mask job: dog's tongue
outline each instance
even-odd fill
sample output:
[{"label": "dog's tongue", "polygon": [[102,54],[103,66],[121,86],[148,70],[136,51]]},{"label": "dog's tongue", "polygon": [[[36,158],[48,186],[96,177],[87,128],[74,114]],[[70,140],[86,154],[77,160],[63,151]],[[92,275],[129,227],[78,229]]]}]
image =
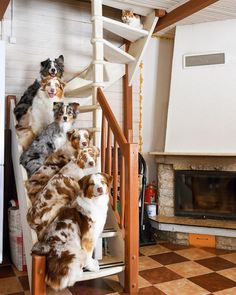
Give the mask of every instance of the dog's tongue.
[{"label": "dog's tongue", "polygon": [[52,98],[54,97],[54,93],[49,93],[49,97]]}]

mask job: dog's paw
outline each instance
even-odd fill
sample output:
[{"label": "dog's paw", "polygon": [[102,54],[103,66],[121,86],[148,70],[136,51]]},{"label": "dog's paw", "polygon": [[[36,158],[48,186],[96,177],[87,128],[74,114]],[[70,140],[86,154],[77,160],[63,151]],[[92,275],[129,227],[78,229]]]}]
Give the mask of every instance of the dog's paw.
[{"label": "dog's paw", "polygon": [[92,259],[90,259],[86,266],[86,269],[92,272],[98,272],[100,268],[99,265],[98,260]]}]

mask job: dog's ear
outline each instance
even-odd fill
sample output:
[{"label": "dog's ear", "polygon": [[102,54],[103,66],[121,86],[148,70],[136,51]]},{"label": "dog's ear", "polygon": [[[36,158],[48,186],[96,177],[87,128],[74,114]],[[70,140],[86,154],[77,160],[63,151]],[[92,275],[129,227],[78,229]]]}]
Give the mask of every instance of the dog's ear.
[{"label": "dog's ear", "polygon": [[66,84],[67,83],[62,80],[63,79],[57,78],[59,82],[60,86],[61,89],[64,90],[64,88]]},{"label": "dog's ear", "polygon": [[[83,149],[80,149],[76,151],[78,151],[78,152],[76,160],[78,166],[82,169],[84,169],[85,165],[85,163],[83,159],[83,155],[84,151]],[[81,188],[82,190],[82,187]]]},{"label": "dog's ear", "polygon": [[112,182],[113,178],[111,175],[105,173],[101,173],[102,176],[107,180],[108,186],[110,186]]},{"label": "dog's ear", "polygon": [[80,189],[84,191],[87,187],[89,182],[90,178],[91,175],[88,175],[84,176],[84,177],[80,179],[78,183],[79,183]]},{"label": "dog's ear", "polygon": [[50,61],[50,59],[49,58],[41,62],[41,67],[45,67]]},{"label": "dog's ear", "polygon": [[75,129],[73,129],[67,132],[67,137],[70,142],[72,136],[75,132]]},{"label": "dog's ear", "polygon": [[73,109],[77,116],[79,114],[79,110],[80,104],[78,103],[69,103],[69,104]]},{"label": "dog's ear", "polygon": [[52,77],[49,76],[45,77],[45,78],[41,80],[41,86],[44,90],[48,82],[48,80]]},{"label": "dog's ear", "polygon": [[100,155],[100,149],[98,147],[94,146],[92,147],[94,151],[94,152],[97,156],[98,158]]},{"label": "dog's ear", "polygon": [[94,136],[95,132],[93,131],[88,130],[89,134],[89,140],[91,140]]},{"label": "dog's ear", "polygon": [[54,60],[59,64],[62,64],[63,66],[64,62],[64,57],[65,56],[61,55],[59,57]]},{"label": "dog's ear", "polygon": [[63,108],[64,103],[62,102],[53,102],[53,111],[54,113],[58,111],[62,106]]}]

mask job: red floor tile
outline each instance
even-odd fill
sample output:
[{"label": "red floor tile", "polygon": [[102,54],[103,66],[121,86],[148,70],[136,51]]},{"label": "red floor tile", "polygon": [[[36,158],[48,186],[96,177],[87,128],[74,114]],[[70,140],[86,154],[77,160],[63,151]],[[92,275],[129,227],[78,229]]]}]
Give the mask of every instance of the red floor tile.
[{"label": "red floor tile", "polygon": [[214,271],[217,271],[225,269],[232,268],[236,267],[236,265],[235,264],[220,257],[214,257],[210,258],[198,260],[196,262]]},{"label": "red floor tile", "polygon": [[108,294],[114,292],[104,281],[102,278],[100,278],[98,279],[92,280],[79,282],[77,283],[72,287],[68,288],[70,292],[74,295],[101,295]]},{"label": "red floor tile", "polygon": [[173,252],[169,252],[171,253],[166,253],[155,255],[150,256],[150,257],[163,265],[167,265],[177,263],[188,261],[188,259]]},{"label": "red floor tile", "polygon": [[232,288],[236,286],[236,282],[234,282],[231,280],[216,273],[211,273],[209,274],[203,275],[190,278],[189,279],[189,280],[210,292],[215,292],[220,291],[226,289]]},{"label": "red floor tile", "polygon": [[146,270],[142,270],[144,271],[139,272],[140,276],[141,276],[152,284],[156,284],[174,280],[182,278],[181,276],[170,270],[164,267],[159,267],[161,268],[157,268]]}]

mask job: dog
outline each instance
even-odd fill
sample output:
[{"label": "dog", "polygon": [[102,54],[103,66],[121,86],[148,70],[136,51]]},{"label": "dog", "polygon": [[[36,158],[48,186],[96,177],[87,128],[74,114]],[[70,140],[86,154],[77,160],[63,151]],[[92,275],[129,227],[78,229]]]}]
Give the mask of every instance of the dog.
[{"label": "dog", "polygon": [[47,156],[60,148],[65,144],[66,140],[66,134],[72,127],[72,125],[76,119],[79,112],[79,103],[68,103],[67,105],[61,102],[54,102],[53,110],[54,116],[55,121],[47,126],[34,140],[27,150],[22,153],[20,157],[20,162],[26,170],[29,177],[39,169],[43,164]]},{"label": "dog", "polygon": [[32,249],[32,254],[42,255],[46,255],[46,262],[47,266],[46,273],[46,282],[53,290],[61,290],[70,286],[73,286],[75,282],[79,280],[83,272],[83,268],[93,271],[99,271],[99,266],[98,261],[92,258],[92,254],[98,239],[102,232],[106,221],[109,198],[109,188],[113,177],[103,173],[97,173],[85,176],[79,181],[80,189],[79,194],[72,207],[61,208],[54,221],[50,224],[41,240],[34,245]]},{"label": "dog", "polygon": [[77,196],[79,192],[79,180],[86,174],[96,170],[96,167],[95,167],[99,153],[99,149],[94,146],[93,147],[89,147],[79,151],[78,155],[76,160],[72,160],[65,166],[60,170],[60,172],[52,177],[42,191],[38,193],[33,202],[32,207],[28,210],[27,219],[29,224],[36,232],[39,238],[42,236],[47,227],[52,221],[56,216],[61,208],[65,206],[69,206],[73,203]]},{"label": "dog", "polygon": [[89,146],[94,135],[94,132],[90,131],[87,129],[74,129],[68,132],[68,139],[70,140],[71,144],[71,146],[75,149],[79,149],[84,148]]},{"label": "dog", "polygon": [[48,76],[61,78],[64,72],[64,59],[63,55],[58,56],[60,57],[54,59],[54,61],[50,59],[45,60],[40,63],[41,68],[40,69],[40,80],[36,79],[33,84],[29,86],[20,99],[15,108],[14,111],[17,121],[19,121],[23,115],[27,113],[28,110],[32,104],[33,100],[37,93],[41,85],[40,82],[41,78],[42,80]]},{"label": "dog", "polygon": [[30,107],[25,115],[23,115],[16,126],[16,130],[18,135],[19,142],[23,149],[24,150],[30,145],[35,137],[48,125],[53,122],[54,113],[53,112],[53,102],[56,101],[62,100],[63,96],[64,89],[65,83],[56,77],[52,78],[48,77],[41,81],[41,86],[34,99],[31,107]]},{"label": "dog", "polygon": [[52,177],[59,172],[61,168],[65,166],[70,160],[76,158],[80,149],[85,148],[91,146],[91,141],[94,133],[86,129],[74,129],[67,132],[67,141],[65,145],[57,151],[49,155],[46,159],[43,165],[27,180],[25,184],[28,194],[28,196],[32,203],[33,203],[37,195],[43,188]]}]

